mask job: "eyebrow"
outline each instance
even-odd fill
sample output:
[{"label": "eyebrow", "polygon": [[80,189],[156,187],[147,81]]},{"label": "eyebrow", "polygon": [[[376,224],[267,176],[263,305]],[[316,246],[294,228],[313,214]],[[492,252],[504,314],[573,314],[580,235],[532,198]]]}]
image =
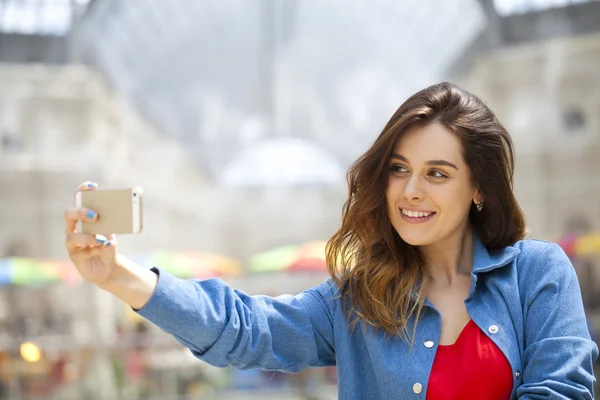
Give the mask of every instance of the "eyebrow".
[{"label": "eyebrow", "polygon": [[[448,161],[439,159],[440,160],[430,160],[425,162],[426,165],[441,165],[451,167],[457,170],[458,172],[458,167],[452,163]],[[392,153],[392,158],[398,159],[405,162],[409,162],[407,158],[397,153]]]}]

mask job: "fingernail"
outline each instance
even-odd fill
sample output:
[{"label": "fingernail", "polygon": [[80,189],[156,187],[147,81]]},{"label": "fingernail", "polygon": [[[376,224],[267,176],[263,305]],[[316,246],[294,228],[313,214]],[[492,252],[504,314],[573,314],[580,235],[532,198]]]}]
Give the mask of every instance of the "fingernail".
[{"label": "fingernail", "polygon": [[112,242],[108,241],[109,242],[104,243],[104,246],[108,247],[112,245]]},{"label": "fingernail", "polygon": [[97,243],[98,243],[102,244],[106,242],[107,238],[101,235],[96,235],[96,239]]},{"label": "fingernail", "polygon": [[89,219],[94,219],[96,217],[97,213],[93,211],[89,210],[88,212],[87,210],[86,217]]},{"label": "fingernail", "polygon": [[87,187],[90,188],[96,187],[97,185],[96,183],[90,182],[88,184],[87,182]]}]

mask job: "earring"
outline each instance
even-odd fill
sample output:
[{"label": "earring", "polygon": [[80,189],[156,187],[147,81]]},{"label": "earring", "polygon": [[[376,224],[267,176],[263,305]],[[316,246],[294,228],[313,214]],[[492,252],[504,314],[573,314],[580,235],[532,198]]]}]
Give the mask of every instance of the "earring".
[{"label": "earring", "polygon": [[483,202],[479,201],[475,203],[477,204],[476,205],[477,209],[479,212],[482,211],[483,207]]}]

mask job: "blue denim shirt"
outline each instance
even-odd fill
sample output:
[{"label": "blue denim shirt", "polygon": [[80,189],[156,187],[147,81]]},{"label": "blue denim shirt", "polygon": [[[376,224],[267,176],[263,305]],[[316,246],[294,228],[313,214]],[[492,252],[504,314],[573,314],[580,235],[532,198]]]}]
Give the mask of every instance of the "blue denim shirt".
[{"label": "blue denim shirt", "polygon": [[[357,328],[351,332],[341,311],[337,288],[331,280],[296,296],[286,295],[277,297],[251,296],[231,288],[219,279],[198,281],[182,280],[156,268],[152,268],[159,276],[157,287],[149,302],[138,312],[189,348],[197,358],[218,367],[231,366],[241,369],[252,368],[296,372],[311,367],[338,366],[339,399],[424,399],[441,329],[440,314],[430,302],[426,301],[423,314],[418,324],[413,349],[402,339],[371,329]],[[494,341],[508,359],[513,371],[512,399],[592,399],[594,378],[592,365],[598,356],[598,347],[590,340],[577,278],[572,264],[558,245],[536,240],[523,240],[498,252],[489,253],[476,235],[475,240],[471,288],[465,303],[469,314],[478,327]],[[429,339],[436,344],[430,349],[423,344]]]}]

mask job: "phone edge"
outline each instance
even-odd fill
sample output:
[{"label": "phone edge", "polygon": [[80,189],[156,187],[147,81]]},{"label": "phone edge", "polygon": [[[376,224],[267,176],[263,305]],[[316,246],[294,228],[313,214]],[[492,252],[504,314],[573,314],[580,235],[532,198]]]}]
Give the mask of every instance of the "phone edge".
[{"label": "phone edge", "polygon": [[[143,228],[142,205],[143,189],[137,186],[131,189],[132,197],[131,195],[132,203],[132,229],[133,233],[140,233]],[[135,194],[139,195],[137,197],[138,201],[136,201],[136,196],[133,195]]]}]

